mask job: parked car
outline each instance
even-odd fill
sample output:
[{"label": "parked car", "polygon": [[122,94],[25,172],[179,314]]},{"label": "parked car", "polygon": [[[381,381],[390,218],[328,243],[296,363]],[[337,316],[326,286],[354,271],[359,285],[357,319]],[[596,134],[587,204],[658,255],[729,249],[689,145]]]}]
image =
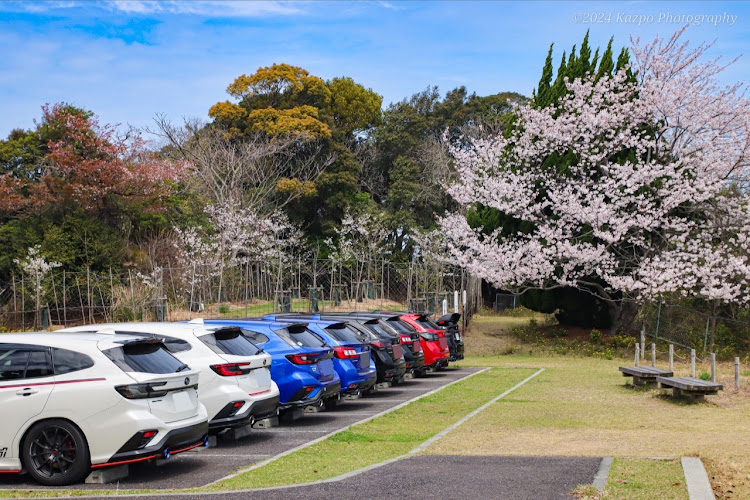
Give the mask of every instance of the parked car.
[{"label": "parked car", "polygon": [[[458,326],[461,314],[457,313],[452,313],[441,316],[435,323],[438,327],[445,330],[445,335],[448,341],[448,345],[450,354],[450,361],[456,361],[464,359],[465,346],[464,341],[460,333]],[[428,316],[428,322],[432,322],[431,321]]]},{"label": "parked car", "polygon": [[420,335],[415,329],[400,319],[399,315],[395,315],[391,313],[379,312],[353,312],[352,315],[363,318],[376,318],[380,320],[378,324],[393,336],[397,336],[400,340],[406,364],[406,371],[412,373],[417,377],[424,376],[426,371],[424,367],[425,359],[420,340]]},{"label": "parked car", "polygon": [[176,359],[160,341],[140,335],[53,333],[21,333],[0,335],[0,406],[3,415],[0,430],[0,472],[26,472],[36,481],[47,486],[60,486],[82,481],[92,469],[163,458],[206,444],[208,427],[206,408],[199,402],[197,392],[199,372]]},{"label": "parked car", "polygon": [[82,326],[64,329],[59,332],[93,332],[103,329],[111,329],[116,334],[132,334],[145,335],[162,340],[171,353],[181,361],[201,371],[201,384],[198,392],[200,400],[206,407],[209,419],[209,430],[212,435],[233,428],[240,427],[277,414],[279,403],[279,390],[270,373],[271,355],[259,348],[244,336],[237,327],[204,326],[203,320],[197,319],[186,323],[119,323]]},{"label": "parked car", "polygon": [[299,315],[293,313],[273,314],[262,317],[267,321],[275,321],[287,323],[292,323],[304,321],[312,331],[322,337],[334,350],[334,367],[341,380],[341,394],[359,395],[376,385],[377,373],[375,366],[371,366],[370,354],[371,350],[369,343],[363,342],[360,336],[344,322],[338,321],[327,321],[321,320],[319,315]]},{"label": "parked car", "polygon": [[228,326],[238,327],[243,335],[256,345],[262,348],[272,356],[271,369],[271,376],[278,386],[280,393],[280,410],[285,412],[297,408],[302,408],[310,405],[325,404],[329,399],[340,399],[341,382],[333,363],[334,350],[319,336],[308,329],[306,324],[301,323],[295,324],[271,322],[260,319],[239,319],[237,320],[207,320],[205,325]]},{"label": "parked car", "polygon": [[443,329],[429,323],[425,314],[408,312],[378,311],[393,314],[397,314],[401,320],[416,330],[420,335],[420,341],[424,352],[425,360],[425,368],[440,369],[447,367],[450,356],[450,351],[448,345],[448,340]]},{"label": "parked car", "polygon": [[358,333],[363,342],[369,343],[371,347],[371,354],[376,366],[378,383],[387,382],[398,383],[402,382],[406,371],[406,363],[403,349],[398,336],[388,331],[380,325],[380,319],[373,317],[368,318],[348,313],[327,313],[318,315],[322,320],[341,321],[347,321]]}]

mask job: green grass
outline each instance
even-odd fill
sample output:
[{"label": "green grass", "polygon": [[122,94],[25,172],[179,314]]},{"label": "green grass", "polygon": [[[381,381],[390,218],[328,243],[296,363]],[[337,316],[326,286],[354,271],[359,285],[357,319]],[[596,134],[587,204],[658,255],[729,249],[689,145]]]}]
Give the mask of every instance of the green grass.
[{"label": "green grass", "polygon": [[282,458],[265,466],[211,486],[209,490],[256,488],[300,483],[329,478],[404,454],[441,431],[486,402],[530,375],[534,370],[490,370],[460,382],[410,404],[405,407],[365,423],[356,425],[326,440]]},{"label": "green grass", "polygon": [[613,462],[605,489],[605,498],[636,500],[649,500],[655,498],[662,500],[680,500],[688,498],[687,490],[680,460],[661,460],[639,459],[616,458]]}]

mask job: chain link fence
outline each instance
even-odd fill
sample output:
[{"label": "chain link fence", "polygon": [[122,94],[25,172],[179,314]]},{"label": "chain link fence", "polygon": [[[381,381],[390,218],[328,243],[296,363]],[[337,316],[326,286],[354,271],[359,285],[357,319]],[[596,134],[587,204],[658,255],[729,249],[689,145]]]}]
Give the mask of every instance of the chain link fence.
[{"label": "chain link fence", "polygon": [[133,270],[123,273],[95,271],[71,272],[54,268],[37,281],[25,276],[13,276],[11,280],[0,284],[0,329],[8,331],[44,330],[82,324],[123,321],[171,321],[198,318],[232,318],[255,317],[276,312],[310,312],[368,310],[411,310],[440,315],[444,310],[471,313],[481,306],[481,288],[478,280],[455,267],[418,263],[396,263],[383,260],[345,264],[323,259],[299,259],[276,262],[245,261],[219,269],[207,269],[193,263],[178,267],[156,268],[146,273]]}]

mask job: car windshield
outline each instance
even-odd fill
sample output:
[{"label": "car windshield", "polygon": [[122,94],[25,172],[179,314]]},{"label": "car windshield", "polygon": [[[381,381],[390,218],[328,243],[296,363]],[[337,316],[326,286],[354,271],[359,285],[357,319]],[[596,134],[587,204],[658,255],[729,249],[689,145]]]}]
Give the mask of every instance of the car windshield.
[{"label": "car windshield", "polygon": [[371,323],[365,323],[366,327],[368,328],[380,338],[389,340],[393,339],[393,335],[392,335],[378,322]]},{"label": "car windshield", "polygon": [[415,321],[425,328],[434,329],[440,329],[440,327],[429,319],[429,318],[422,316],[415,318]]},{"label": "car windshield", "polygon": [[353,332],[358,336],[360,340],[364,342],[368,342],[378,340],[377,336],[363,325],[357,322],[348,323]]}]

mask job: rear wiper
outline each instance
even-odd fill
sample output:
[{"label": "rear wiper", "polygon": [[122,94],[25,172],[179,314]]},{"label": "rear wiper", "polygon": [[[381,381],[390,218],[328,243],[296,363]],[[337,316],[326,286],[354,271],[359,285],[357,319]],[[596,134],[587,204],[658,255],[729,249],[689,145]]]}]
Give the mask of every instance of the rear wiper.
[{"label": "rear wiper", "polygon": [[256,355],[264,353],[266,351],[262,348],[258,348],[257,353],[256,351]]},{"label": "rear wiper", "polygon": [[182,364],[181,366],[176,369],[176,373],[179,372],[180,372],[186,369],[189,369],[189,366],[186,364]]}]

